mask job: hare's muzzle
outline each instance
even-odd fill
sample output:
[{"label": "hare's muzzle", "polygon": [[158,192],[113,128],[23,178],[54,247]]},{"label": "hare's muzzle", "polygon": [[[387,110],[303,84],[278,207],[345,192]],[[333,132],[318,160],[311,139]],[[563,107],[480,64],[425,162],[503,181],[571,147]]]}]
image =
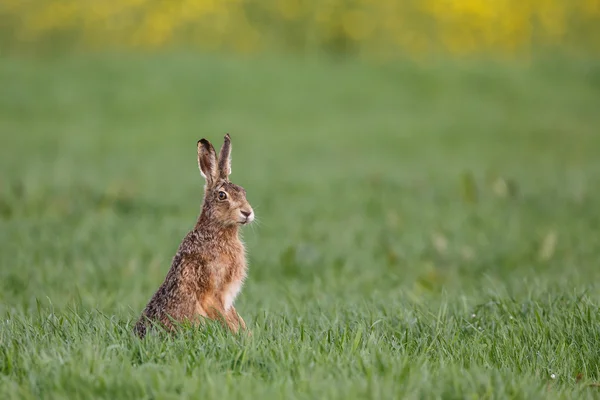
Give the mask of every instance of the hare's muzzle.
[{"label": "hare's muzzle", "polygon": [[252,209],[248,209],[250,210],[240,210],[240,211],[242,218],[242,224],[246,224],[251,223],[254,219],[254,214]]}]

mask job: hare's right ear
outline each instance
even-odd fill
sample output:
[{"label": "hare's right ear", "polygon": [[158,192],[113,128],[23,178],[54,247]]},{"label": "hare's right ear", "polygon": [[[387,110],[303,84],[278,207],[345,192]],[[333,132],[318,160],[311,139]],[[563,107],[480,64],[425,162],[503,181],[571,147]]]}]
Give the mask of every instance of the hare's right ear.
[{"label": "hare's right ear", "polygon": [[218,171],[220,179],[228,180],[228,177],[231,173],[231,142],[230,135],[226,134],[224,138],[224,143],[221,149],[218,162]]},{"label": "hare's right ear", "polygon": [[197,142],[198,159],[198,163],[200,171],[202,175],[206,180],[209,187],[213,185],[216,181],[218,177],[217,166],[217,158],[215,150],[211,143],[207,139],[202,139]]}]

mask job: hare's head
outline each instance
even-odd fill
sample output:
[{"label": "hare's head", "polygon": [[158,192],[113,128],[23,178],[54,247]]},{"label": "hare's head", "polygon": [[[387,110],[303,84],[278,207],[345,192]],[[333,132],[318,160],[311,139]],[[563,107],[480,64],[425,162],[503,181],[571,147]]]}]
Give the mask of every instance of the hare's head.
[{"label": "hare's head", "polygon": [[204,203],[204,210],[214,222],[227,226],[248,224],[254,220],[254,212],[246,197],[246,192],[244,188],[229,182],[229,176],[231,172],[231,141],[228,133],[224,139],[224,143],[218,157],[212,144],[207,139],[201,139],[197,144],[199,169],[206,181]]}]

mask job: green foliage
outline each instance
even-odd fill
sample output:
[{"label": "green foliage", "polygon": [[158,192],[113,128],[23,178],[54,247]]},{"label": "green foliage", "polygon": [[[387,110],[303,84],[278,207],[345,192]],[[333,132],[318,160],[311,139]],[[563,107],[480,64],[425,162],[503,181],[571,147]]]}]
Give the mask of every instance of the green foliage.
[{"label": "green foliage", "polygon": [[[383,67],[281,60],[243,61],[176,55],[143,58],[122,55],[47,61],[4,60],[0,66],[0,389],[0,398],[365,398],[597,398],[600,375],[600,310],[598,228],[600,93],[600,67],[594,62],[539,61],[528,67],[480,63],[400,64]],[[232,180],[246,188],[260,222],[244,230],[251,265],[249,278],[236,306],[253,331],[253,337],[231,336],[214,324],[203,330],[186,329],[175,337],[151,336],[141,342],[130,334],[133,322],[164,277],[179,241],[193,225],[200,206],[203,182],[196,165],[195,143],[202,136],[218,142],[229,131],[233,141]]]}]

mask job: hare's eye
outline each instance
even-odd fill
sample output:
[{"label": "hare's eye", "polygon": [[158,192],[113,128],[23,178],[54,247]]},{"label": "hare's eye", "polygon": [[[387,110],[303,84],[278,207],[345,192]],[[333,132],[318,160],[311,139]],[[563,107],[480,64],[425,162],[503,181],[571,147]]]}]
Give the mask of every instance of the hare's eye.
[{"label": "hare's eye", "polygon": [[218,196],[219,200],[225,200],[227,198],[227,194],[223,191],[219,191]]}]

